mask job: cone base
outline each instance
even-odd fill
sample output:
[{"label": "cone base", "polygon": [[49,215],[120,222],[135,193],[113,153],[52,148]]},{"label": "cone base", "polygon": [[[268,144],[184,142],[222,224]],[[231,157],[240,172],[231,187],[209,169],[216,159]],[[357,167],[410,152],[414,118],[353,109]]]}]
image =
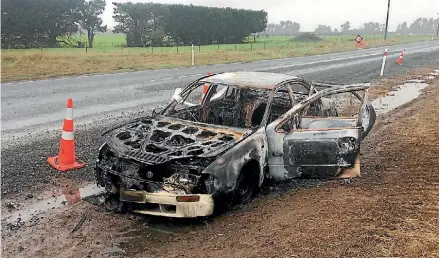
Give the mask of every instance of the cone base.
[{"label": "cone base", "polygon": [[65,172],[66,171],[79,169],[85,167],[85,163],[76,161],[72,164],[62,164],[58,163],[58,156],[54,156],[56,157],[49,157],[47,161],[50,165],[59,171]]}]

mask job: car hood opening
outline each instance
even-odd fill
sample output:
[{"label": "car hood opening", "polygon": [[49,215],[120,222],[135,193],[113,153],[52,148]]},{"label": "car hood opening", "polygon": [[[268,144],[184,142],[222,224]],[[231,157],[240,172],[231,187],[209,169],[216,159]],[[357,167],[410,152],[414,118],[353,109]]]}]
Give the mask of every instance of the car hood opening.
[{"label": "car hood opening", "polygon": [[107,143],[116,153],[125,158],[130,158],[148,164],[158,164],[166,162],[170,160],[191,157],[210,157],[215,156],[243,139],[253,131],[249,129],[234,128],[205,124],[183,120],[162,116],[158,116],[154,118],[149,117],[137,119],[118,127],[112,129],[106,132],[102,135]]}]

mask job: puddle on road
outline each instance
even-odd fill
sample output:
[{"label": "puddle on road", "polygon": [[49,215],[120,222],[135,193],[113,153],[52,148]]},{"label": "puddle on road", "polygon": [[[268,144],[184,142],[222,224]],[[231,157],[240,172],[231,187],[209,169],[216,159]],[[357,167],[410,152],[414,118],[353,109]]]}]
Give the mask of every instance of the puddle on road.
[{"label": "puddle on road", "polygon": [[422,80],[412,80],[409,82],[399,86],[394,90],[386,94],[386,96],[380,97],[372,101],[372,104],[374,107],[377,115],[384,114],[417,98],[422,94],[422,90],[426,88],[429,85]]},{"label": "puddle on road", "polygon": [[62,195],[56,196],[42,200],[42,201],[17,209],[11,208],[10,211],[2,211],[2,224],[6,223],[7,228],[12,229],[21,227],[26,222],[31,221],[35,221],[42,217],[51,213],[52,212],[67,208],[81,201],[90,199],[92,203],[99,201],[99,197],[104,192],[104,188],[98,187],[93,183],[82,188],[74,189],[61,189]]},{"label": "puddle on road", "polygon": [[439,76],[439,69],[435,70],[433,72],[429,73],[429,75],[437,77],[435,76]]}]

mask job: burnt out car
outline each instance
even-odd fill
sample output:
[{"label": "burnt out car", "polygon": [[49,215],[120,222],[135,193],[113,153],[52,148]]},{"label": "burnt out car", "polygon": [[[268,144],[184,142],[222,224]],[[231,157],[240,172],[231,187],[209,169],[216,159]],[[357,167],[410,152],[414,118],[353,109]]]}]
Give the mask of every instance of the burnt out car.
[{"label": "burnt out car", "polygon": [[[153,111],[152,115],[134,120],[106,131],[103,135],[105,142],[100,148],[96,166],[97,184],[103,187],[118,203],[130,205],[132,211],[145,214],[174,217],[188,217],[207,216],[213,213],[214,207],[227,196],[237,203],[248,201],[265,181],[279,181],[301,177],[312,178],[345,178],[361,176],[359,158],[361,141],[366,137],[375,122],[375,111],[367,97],[369,84],[344,85],[339,86],[319,83],[309,83],[301,78],[284,74],[260,72],[236,72],[215,74],[198,79],[182,90],[178,89],[167,106],[158,112]],[[351,110],[343,104],[355,102],[359,105]],[[353,112],[352,116],[341,114],[347,110]]]}]

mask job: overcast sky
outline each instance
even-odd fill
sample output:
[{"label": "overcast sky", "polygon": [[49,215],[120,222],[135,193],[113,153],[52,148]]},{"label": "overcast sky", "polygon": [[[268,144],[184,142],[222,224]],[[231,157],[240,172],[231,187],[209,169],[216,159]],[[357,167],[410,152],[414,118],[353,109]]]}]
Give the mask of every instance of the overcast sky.
[{"label": "overcast sky", "polygon": [[[351,21],[351,27],[358,27],[365,22],[372,21],[381,23],[385,23],[387,8],[387,0],[139,0],[135,1],[123,0],[106,0],[107,4],[106,9],[103,15],[104,23],[113,28],[115,24],[112,18],[112,6],[111,2],[148,2],[165,3],[170,4],[175,3],[199,5],[215,7],[225,7],[240,8],[258,10],[262,9],[268,12],[268,23],[277,23],[283,20],[289,20],[301,23],[301,31],[312,31],[320,24],[330,25],[332,29],[339,28],[341,24],[347,21]],[[391,5],[389,23],[389,30],[395,30],[397,25],[405,21],[409,23],[419,17],[437,18],[439,10],[439,0],[391,0]]]}]

